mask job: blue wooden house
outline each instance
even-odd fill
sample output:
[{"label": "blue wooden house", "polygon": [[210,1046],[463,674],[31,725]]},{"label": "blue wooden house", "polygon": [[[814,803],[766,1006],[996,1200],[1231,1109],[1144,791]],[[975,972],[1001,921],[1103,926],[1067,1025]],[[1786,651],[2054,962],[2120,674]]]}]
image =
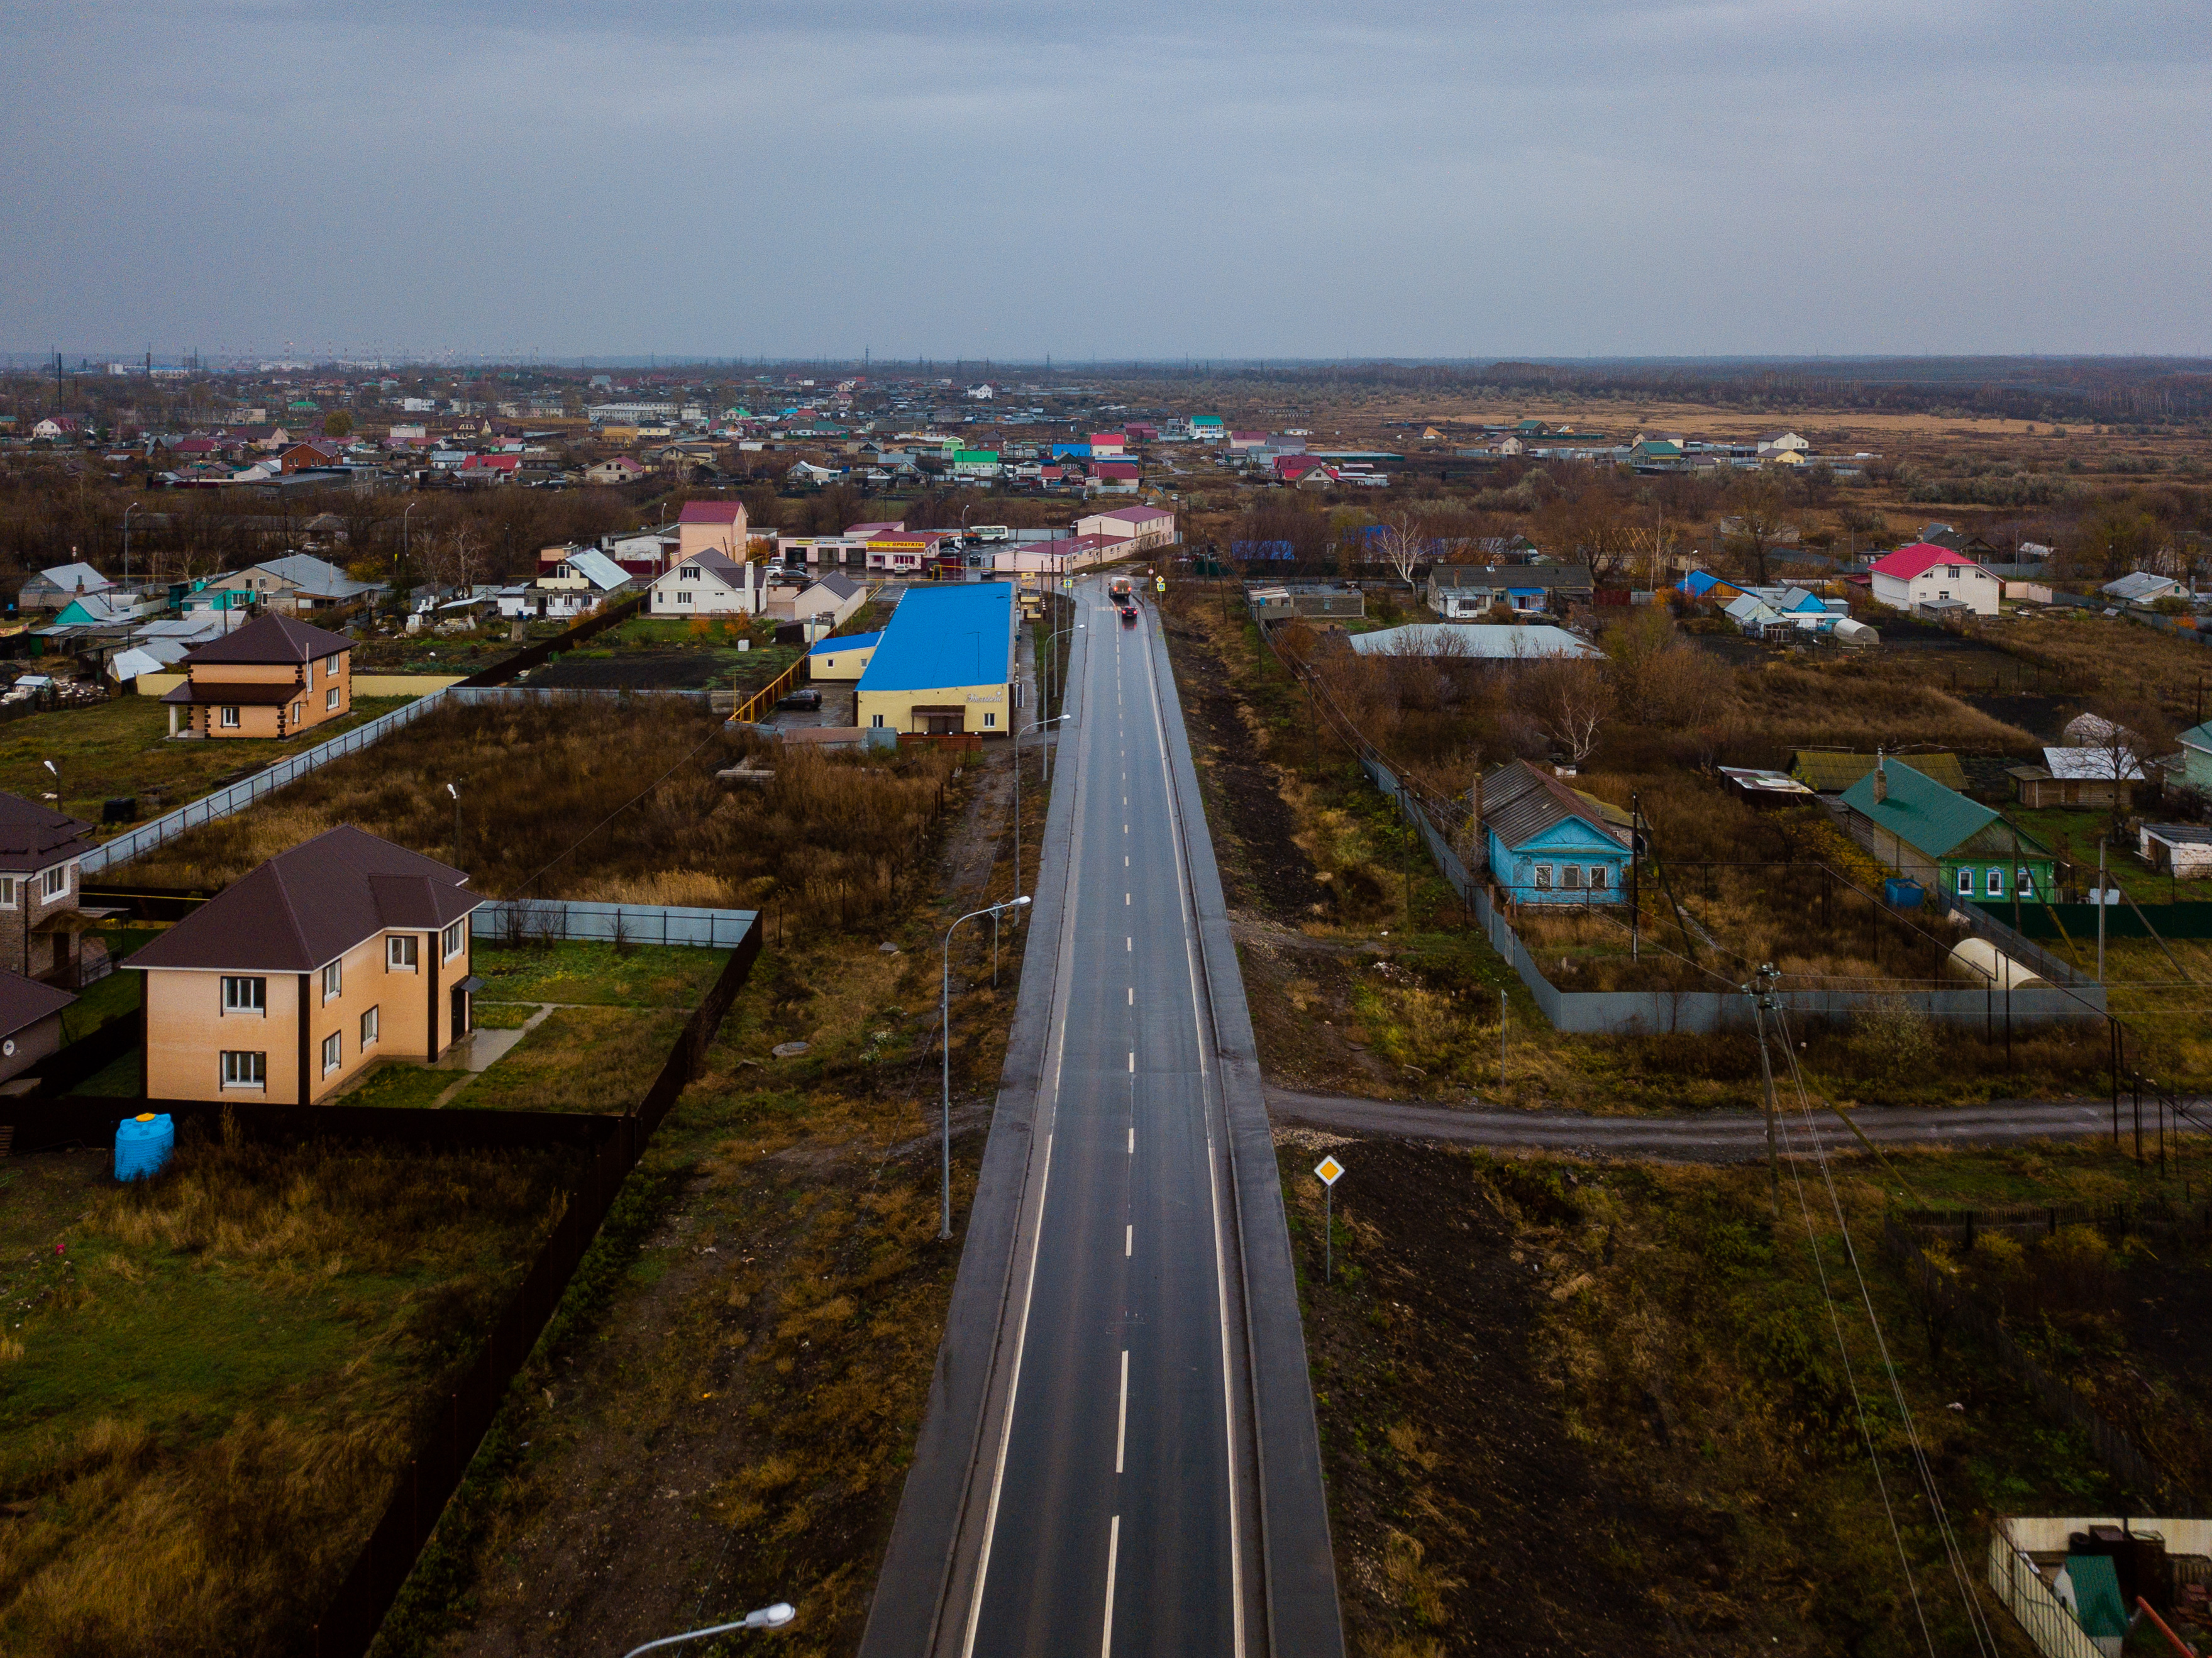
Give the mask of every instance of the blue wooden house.
[{"label": "blue wooden house", "polygon": [[1496,768],[1482,780],[1481,809],[1485,852],[1492,878],[1516,902],[1589,905],[1625,902],[1633,835],[1624,812],[1571,788],[1547,771],[1516,759]]}]

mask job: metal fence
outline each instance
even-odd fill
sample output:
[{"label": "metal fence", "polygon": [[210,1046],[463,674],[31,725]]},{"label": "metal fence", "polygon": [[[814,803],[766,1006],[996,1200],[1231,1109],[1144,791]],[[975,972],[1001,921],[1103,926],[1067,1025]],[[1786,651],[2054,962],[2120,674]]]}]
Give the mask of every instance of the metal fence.
[{"label": "metal fence", "polygon": [[337,759],[366,748],[423,716],[455,692],[452,687],[428,695],[308,750],[280,761],[242,781],[211,793],[117,836],[83,855],[79,863],[80,875],[88,877],[131,860],[198,826],[241,811],[255,801]]},{"label": "metal fence", "polygon": [[2044,1658],[2103,1658],[2102,1650],[2088,1636],[2043,1578],[2034,1561],[2013,1540],[2009,1522],[1999,1519],[1991,1530],[1988,1570],[1990,1586]]},{"label": "metal fence", "polygon": [[497,900],[483,904],[471,916],[471,937],[489,943],[514,944],[562,941],[586,941],[725,949],[736,948],[752,928],[757,911],[548,900]]}]

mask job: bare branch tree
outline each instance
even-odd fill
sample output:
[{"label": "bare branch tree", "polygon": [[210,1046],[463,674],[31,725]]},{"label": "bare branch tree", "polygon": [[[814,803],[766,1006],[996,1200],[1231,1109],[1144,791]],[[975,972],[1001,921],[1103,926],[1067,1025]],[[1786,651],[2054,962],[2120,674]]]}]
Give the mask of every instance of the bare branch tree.
[{"label": "bare branch tree", "polygon": [[1613,694],[1599,664],[1577,658],[1553,658],[1534,662],[1522,669],[1519,701],[1551,745],[1577,768],[1595,750]]},{"label": "bare branch tree", "polygon": [[1382,526],[1380,534],[1373,538],[1385,563],[1410,587],[1413,585],[1413,572],[1425,554],[1429,542],[1410,514],[1401,513]]}]

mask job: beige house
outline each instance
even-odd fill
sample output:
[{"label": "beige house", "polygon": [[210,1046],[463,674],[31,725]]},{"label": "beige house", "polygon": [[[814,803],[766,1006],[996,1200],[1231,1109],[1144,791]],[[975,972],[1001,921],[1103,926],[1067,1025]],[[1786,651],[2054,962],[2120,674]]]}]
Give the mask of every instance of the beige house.
[{"label": "beige house", "polygon": [[194,1100],[247,1099],[305,1104],[325,1099],[380,1058],[434,1061],[471,1027],[470,914],[484,901],[466,887],[466,874],[349,825],[330,830],[263,865],[133,956],[125,966],[143,973],[143,1091],[149,1097]]},{"label": "beige house", "polygon": [[683,505],[676,524],[678,543],[676,557],[678,563],[710,550],[738,562],[746,559],[750,540],[746,512],[742,501],[691,501]]},{"label": "beige house", "polygon": [[105,945],[88,934],[97,920],[81,913],[78,858],[94,848],[93,825],[19,796],[0,792],[0,968],[31,979],[79,985],[88,965],[106,960]]},{"label": "beige house", "polygon": [[170,709],[170,736],[285,738],[348,714],[351,708],[350,640],[286,616],[269,614],[189,654],[182,662],[189,678],[161,698]]}]

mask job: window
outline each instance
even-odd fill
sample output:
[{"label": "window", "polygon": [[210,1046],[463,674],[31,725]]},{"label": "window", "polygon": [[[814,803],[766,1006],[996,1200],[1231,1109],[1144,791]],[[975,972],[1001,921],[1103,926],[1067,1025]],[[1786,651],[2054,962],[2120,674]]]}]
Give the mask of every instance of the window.
[{"label": "window", "polygon": [[1562,886],[1565,890],[1581,890],[1583,872],[1581,866],[1565,865],[1561,869]]},{"label": "window", "polygon": [[290,723],[296,726],[303,720],[304,702],[295,702],[291,706],[289,716]]},{"label": "window", "polygon": [[996,717],[994,712],[985,712],[983,718],[983,723],[986,727],[995,727]]},{"label": "window", "polygon": [[359,1030],[359,1047],[364,1051],[375,1045],[379,1039],[380,1007],[373,1006],[361,1015]]},{"label": "window", "polygon": [[2021,866],[2015,873],[2016,895],[2024,899],[2033,900],[2035,896],[2032,870]]},{"label": "window", "polygon": [[265,1014],[265,979],[259,977],[234,976],[226,975],[222,978],[222,1007],[225,1013]]},{"label": "window", "polygon": [[1958,895],[1966,897],[1972,897],[1974,890],[1973,873],[1970,869],[1960,868],[1957,872],[1956,884]]},{"label": "window", "polygon": [[701,572],[698,566],[688,562],[679,567],[678,571],[679,580],[694,581],[700,579]]},{"label": "window", "polygon": [[460,953],[465,940],[466,922],[457,921],[449,925],[444,929],[441,939],[441,959],[449,960]]},{"label": "window", "polygon": [[387,938],[387,965],[390,969],[412,972],[417,968],[419,940],[412,934],[397,934]]},{"label": "window", "polygon": [[1545,891],[1551,890],[1553,879],[1553,866],[1547,864],[1541,864],[1534,866],[1534,883],[1536,890]]},{"label": "window", "polygon": [[18,902],[16,877],[12,876],[0,876],[0,908],[12,908],[16,907]]},{"label": "window", "polygon": [[2002,871],[1993,868],[1987,872],[1986,888],[1987,896],[1992,898],[2002,898],[2005,894],[2005,878]]},{"label": "window", "polygon": [[323,1075],[327,1076],[337,1069],[343,1062],[343,1041],[341,1033],[332,1032],[323,1042],[321,1051]]},{"label": "window", "polygon": [[334,653],[325,659],[324,671],[325,677],[335,677],[339,671],[341,658],[339,654]]},{"label": "window", "polygon": [[221,1085],[225,1088],[262,1088],[265,1086],[265,1054],[259,1052],[235,1051],[226,1050],[221,1053]]},{"label": "window", "polygon": [[337,686],[332,686],[326,691],[325,704],[326,711],[337,712],[340,705],[341,691]]},{"label": "window", "polygon": [[236,729],[241,725],[240,707],[226,705],[220,708],[220,726],[227,729]]},{"label": "window", "polygon": [[872,727],[880,728],[884,725],[884,716],[880,714],[876,714],[872,717],[871,724]]},{"label": "window", "polygon": [[678,592],[677,598],[677,603],[681,605],[690,605],[693,600],[693,595],[688,592]]},{"label": "window", "polygon": [[1606,865],[1591,866],[1588,872],[1588,885],[1593,891],[1602,891],[1608,889],[1609,872]]},{"label": "window", "polygon": [[321,971],[322,996],[325,1002],[341,995],[343,985],[343,959],[327,963]]},{"label": "window", "polygon": [[41,872],[42,897],[50,900],[66,895],[70,887],[70,865],[56,865]]}]

